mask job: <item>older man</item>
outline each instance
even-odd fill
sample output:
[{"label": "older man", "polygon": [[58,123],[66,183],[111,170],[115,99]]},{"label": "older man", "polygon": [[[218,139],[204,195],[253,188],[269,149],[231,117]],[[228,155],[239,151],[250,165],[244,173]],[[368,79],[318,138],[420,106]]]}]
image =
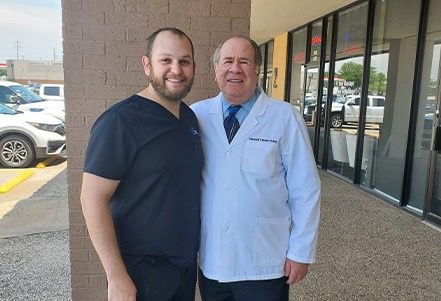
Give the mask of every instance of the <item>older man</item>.
[{"label": "older man", "polygon": [[314,263],[319,221],[320,182],[306,129],[299,113],[288,103],[269,98],[257,85],[261,59],[260,52],[255,42],[245,37],[234,37],[224,42],[216,49],[213,58],[217,83],[221,91],[216,97],[192,105],[199,122],[206,163],[203,171],[202,194],[202,223],[200,257],[200,275],[199,282],[202,298],[207,301],[227,300],[248,301],[288,300],[289,284],[301,281],[307,275],[309,264]]}]

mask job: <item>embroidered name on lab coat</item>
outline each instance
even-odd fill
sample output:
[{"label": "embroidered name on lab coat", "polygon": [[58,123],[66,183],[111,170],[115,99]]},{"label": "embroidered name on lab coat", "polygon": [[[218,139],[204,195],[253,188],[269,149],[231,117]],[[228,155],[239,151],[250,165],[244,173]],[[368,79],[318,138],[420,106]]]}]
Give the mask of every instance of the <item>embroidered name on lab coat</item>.
[{"label": "embroidered name on lab coat", "polygon": [[254,141],[265,142],[276,143],[279,141],[272,139],[261,138],[249,137],[249,140]]}]

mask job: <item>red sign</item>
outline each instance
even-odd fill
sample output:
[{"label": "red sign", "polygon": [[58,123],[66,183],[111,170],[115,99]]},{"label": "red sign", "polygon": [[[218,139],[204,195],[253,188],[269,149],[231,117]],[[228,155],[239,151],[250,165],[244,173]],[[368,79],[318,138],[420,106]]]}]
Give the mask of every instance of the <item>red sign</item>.
[{"label": "red sign", "polygon": [[322,38],[321,36],[315,36],[311,38],[311,45],[316,46],[321,44]]}]

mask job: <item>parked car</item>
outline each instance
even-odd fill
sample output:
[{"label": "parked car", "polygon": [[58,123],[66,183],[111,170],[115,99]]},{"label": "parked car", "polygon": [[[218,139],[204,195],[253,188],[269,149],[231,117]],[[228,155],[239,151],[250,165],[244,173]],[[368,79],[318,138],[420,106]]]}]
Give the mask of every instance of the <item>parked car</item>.
[{"label": "parked car", "polygon": [[[332,104],[331,114],[330,119],[331,127],[337,128],[342,126],[345,122],[358,122],[359,118],[360,99],[361,99],[359,95],[351,95],[346,97],[346,101],[342,103],[337,102]],[[383,123],[385,96],[378,96],[368,95],[368,100],[366,114],[366,123],[375,123],[379,124]]]},{"label": "parked car", "polygon": [[[316,102],[317,98],[315,97],[313,100],[305,98],[304,111],[304,120],[308,122],[313,120],[312,119],[312,115],[313,113],[316,109]],[[333,95],[332,102],[335,103],[343,103],[345,102],[345,98],[343,96]],[[323,108],[324,108],[327,100],[327,95],[323,95],[322,100],[322,113],[324,113]],[[322,116],[322,121],[323,119],[324,114]]]},{"label": "parked car", "polygon": [[55,155],[66,157],[66,143],[64,123],[59,119],[47,114],[38,112],[23,112],[12,109],[5,105],[0,104],[0,164],[5,167],[12,168],[22,168],[30,166],[36,159],[45,158]]},{"label": "parked car", "polygon": [[64,101],[64,85],[60,84],[41,84],[39,88],[39,93],[40,97],[47,100],[51,100]]},{"label": "parked car", "polygon": [[64,122],[65,120],[64,101],[46,100],[42,98],[38,95],[22,85],[18,83],[6,81],[0,81],[0,103],[8,106],[14,109],[22,111],[43,112],[49,115],[51,115],[59,119]]}]

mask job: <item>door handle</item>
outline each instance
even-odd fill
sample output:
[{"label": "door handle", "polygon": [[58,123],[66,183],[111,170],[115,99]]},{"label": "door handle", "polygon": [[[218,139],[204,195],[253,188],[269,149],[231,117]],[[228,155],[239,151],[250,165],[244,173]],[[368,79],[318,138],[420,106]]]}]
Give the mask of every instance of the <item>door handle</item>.
[{"label": "door handle", "polygon": [[434,139],[433,146],[433,150],[439,152],[437,153],[441,153],[441,126],[436,126],[438,127],[434,128],[433,139]]}]

